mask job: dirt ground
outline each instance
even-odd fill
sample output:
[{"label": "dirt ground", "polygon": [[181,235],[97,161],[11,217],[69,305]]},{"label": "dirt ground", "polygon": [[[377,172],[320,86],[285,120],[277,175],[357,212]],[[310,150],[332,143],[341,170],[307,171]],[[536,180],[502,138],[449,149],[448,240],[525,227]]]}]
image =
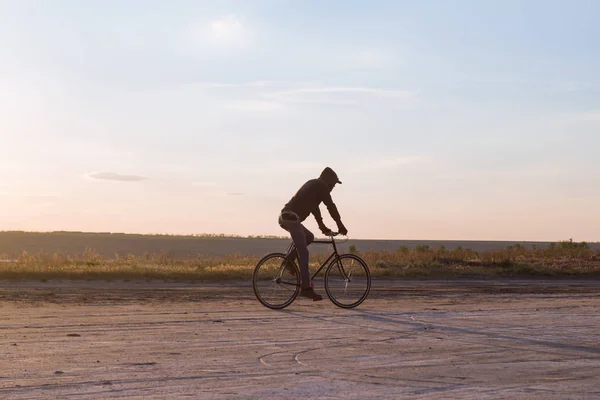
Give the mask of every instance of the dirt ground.
[{"label": "dirt ground", "polygon": [[355,310],[341,310],[326,299],[320,302],[298,299],[284,311],[269,310],[256,301],[248,282],[197,284],[78,282],[0,282],[0,399],[85,398],[95,399],[214,398],[301,398],[516,399],[600,399],[600,281],[532,281],[408,281],[375,281],[369,298]]}]

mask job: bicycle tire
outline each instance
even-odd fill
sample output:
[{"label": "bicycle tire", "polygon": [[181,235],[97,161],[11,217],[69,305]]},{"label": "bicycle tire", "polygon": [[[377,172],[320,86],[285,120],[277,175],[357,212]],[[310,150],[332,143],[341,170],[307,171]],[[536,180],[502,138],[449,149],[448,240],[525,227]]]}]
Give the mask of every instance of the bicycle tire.
[{"label": "bicycle tire", "polygon": [[[295,300],[299,293],[300,289],[300,272],[298,267],[295,262],[287,260],[285,254],[281,253],[271,253],[262,258],[257,264],[253,273],[253,290],[258,301],[266,307],[272,309],[282,309],[288,306]],[[294,266],[295,277],[285,266],[286,262]],[[271,289],[270,297],[268,291],[269,285]],[[278,296],[274,295],[276,290],[279,294]]]},{"label": "bicycle tire", "polygon": [[[370,271],[365,261],[357,255],[351,254],[343,254],[336,257],[329,265],[325,273],[324,284],[326,292],[329,298],[336,306],[348,309],[356,307],[362,303],[367,297],[370,291],[371,285],[371,276]],[[357,289],[348,290],[348,285],[354,273],[355,282],[360,284]],[[344,284],[343,297],[340,293],[339,287],[342,282]],[[343,260],[352,261],[351,267],[345,266]],[[360,267],[359,274],[355,274],[355,265]],[[356,300],[348,301],[344,301],[345,295],[348,298],[356,298]],[[351,292],[354,296],[350,296]]]}]

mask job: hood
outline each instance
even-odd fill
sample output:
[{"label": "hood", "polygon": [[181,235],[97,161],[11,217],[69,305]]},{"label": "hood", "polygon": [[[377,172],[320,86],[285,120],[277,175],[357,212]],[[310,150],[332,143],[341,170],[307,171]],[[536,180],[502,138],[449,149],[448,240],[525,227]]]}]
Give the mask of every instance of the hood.
[{"label": "hood", "polygon": [[319,178],[323,180],[332,186],[337,183],[342,184],[337,175],[330,167],[326,167],[322,172]]}]

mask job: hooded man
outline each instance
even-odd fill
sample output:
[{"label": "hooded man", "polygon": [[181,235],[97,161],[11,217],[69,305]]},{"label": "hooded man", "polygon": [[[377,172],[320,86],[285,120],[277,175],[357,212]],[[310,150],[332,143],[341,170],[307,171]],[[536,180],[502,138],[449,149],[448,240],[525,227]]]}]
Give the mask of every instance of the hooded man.
[{"label": "hooded man", "polygon": [[297,192],[283,208],[279,217],[279,225],[290,234],[297,250],[302,284],[300,295],[306,297],[311,298],[315,301],[322,300],[322,296],[315,293],[310,282],[309,261],[309,252],[307,246],[314,241],[314,235],[301,224],[312,212],[322,233],[328,236],[332,233],[330,229],[324,225],[319,206],[322,201],[337,225],[339,233],[346,235],[348,231],[343,224],[339,213],[330,193],[337,183],[342,184],[335,172],[327,166],[317,179],[312,179],[303,184]]}]

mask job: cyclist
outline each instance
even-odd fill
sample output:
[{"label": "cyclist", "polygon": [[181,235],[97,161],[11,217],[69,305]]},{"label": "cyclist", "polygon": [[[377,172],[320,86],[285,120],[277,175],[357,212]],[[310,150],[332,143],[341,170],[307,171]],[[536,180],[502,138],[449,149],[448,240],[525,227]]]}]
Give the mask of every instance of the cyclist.
[{"label": "cyclist", "polygon": [[[294,258],[298,258],[302,283],[300,295],[317,301],[322,300],[322,296],[314,292],[310,278],[309,265],[309,252],[307,246],[314,241],[314,234],[303,226],[302,222],[312,213],[322,233],[328,236],[332,233],[330,229],[324,225],[319,206],[321,202],[325,204],[331,216],[336,223],[340,234],[347,235],[347,229],[343,224],[339,213],[330,193],[337,183],[342,184],[335,172],[327,166],[317,179],[312,179],[303,184],[297,192],[283,208],[278,219],[280,227],[289,232],[297,250],[297,253]],[[288,268],[291,270],[295,272],[294,268]]]}]

